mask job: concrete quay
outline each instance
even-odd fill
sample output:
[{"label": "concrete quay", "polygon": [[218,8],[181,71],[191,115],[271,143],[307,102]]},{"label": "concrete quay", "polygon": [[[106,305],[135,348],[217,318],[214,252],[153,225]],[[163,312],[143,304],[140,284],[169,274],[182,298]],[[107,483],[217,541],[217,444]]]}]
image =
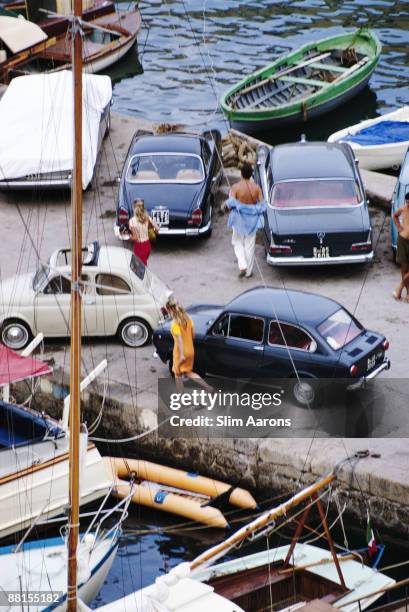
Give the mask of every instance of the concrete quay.
[{"label": "concrete quay", "polygon": [[[369,433],[371,438],[335,439],[336,432],[328,432],[332,437],[313,439],[314,431],[301,431],[297,439],[166,439],[155,433],[137,441],[120,446],[121,452],[131,456],[144,456],[234,482],[238,474],[243,474],[243,483],[253,488],[260,500],[274,492],[294,490],[302,473],[303,481],[310,481],[356,450],[369,449],[374,456],[360,461],[357,466],[350,486],[351,469],[345,466],[340,475],[341,489],[349,498],[352,515],[363,517],[363,495],[377,524],[394,534],[409,535],[409,448],[405,438],[409,433],[404,421],[405,407],[403,402],[398,406],[402,414],[402,427],[389,429],[387,438],[378,438],[384,419],[384,414],[379,414]],[[394,301],[390,295],[399,278],[399,271],[392,262],[387,211],[371,206],[376,252],[374,262],[366,267],[347,266],[310,269],[273,269],[266,264],[261,243],[256,248],[257,266],[253,279],[239,279],[224,215],[217,213],[213,235],[209,240],[160,240],[154,247],[149,266],[174,290],[176,296],[186,305],[197,302],[225,303],[249,287],[265,284],[314,291],[333,297],[350,309],[367,327],[384,332],[390,341],[391,370],[382,374],[386,385],[395,379],[407,386],[407,368],[409,348],[407,325],[408,305]],[[157,378],[169,376],[165,365],[153,358],[151,345],[135,350],[122,347],[116,338],[84,340],[84,372],[88,371],[102,359],[107,357],[106,396],[102,425],[97,436],[109,438],[126,438],[157,426]],[[42,193],[40,199],[31,193],[15,194],[4,192],[0,194],[0,221],[3,228],[0,265],[1,279],[18,272],[35,271],[39,257],[44,261],[53,250],[69,243],[70,227],[70,196],[66,193]],[[150,125],[135,118],[113,115],[110,135],[105,142],[93,186],[84,195],[84,242],[96,239],[109,244],[119,244],[113,233],[118,176],[134,130]],[[44,357],[55,360],[55,370],[51,380],[43,379],[35,397],[37,406],[55,414],[59,413],[68,380],[69,340],[46,341]],[[84,395],[84,410],[89,424],[99,412],[104,383],[104,375]],[[237,170],[231,169],[228,174],[232,182],[237,179]],[[224,199],[228,188],[226,182],[220,191],[220,200]],[[20,386],[19,395],[27,394],[27,388]]]}]

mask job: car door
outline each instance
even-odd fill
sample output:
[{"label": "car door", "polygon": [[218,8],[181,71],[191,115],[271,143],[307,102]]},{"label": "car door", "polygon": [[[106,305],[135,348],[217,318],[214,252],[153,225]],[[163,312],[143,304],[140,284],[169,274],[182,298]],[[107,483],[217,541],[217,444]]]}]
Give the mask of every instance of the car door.
[{"label": "car door", "polygon": [[36,293],[34,303],[34,315],[35,327],[38,332],[42,332],[47,336],[68,336],[70,332],[70,304],[71,284],[69,279],[59,274],[54,274],[48,280],[44,288]]},{"label": "car door", "polygon": [[271,320],[269,324],[267,341],[264,352],[262,371],[265,378],[285,378],[295,376],[313,376],[318,377],[329,376],[333,363],[327,354],[323,353],[322,349],[308,332],[300,326],[281,321]]},{"label": "car door", "polygon": [[130,286],[127,281],[117,274],[111,273],[98,273],[95,277],[96,324],[96,334],[101,335],[114,335],[117,331],[120,320],[133,309],[133,305],[136,300],[141,301],[132,292]]},{"label": "car door", "polygon": [[206,336],[205,341],[206,362],[205,366],[207,375],[218,376],[235,379],[240,378],[258,378],[263,359],[264,321],[262,317],[233,313],[224,313],[215,323]]}]

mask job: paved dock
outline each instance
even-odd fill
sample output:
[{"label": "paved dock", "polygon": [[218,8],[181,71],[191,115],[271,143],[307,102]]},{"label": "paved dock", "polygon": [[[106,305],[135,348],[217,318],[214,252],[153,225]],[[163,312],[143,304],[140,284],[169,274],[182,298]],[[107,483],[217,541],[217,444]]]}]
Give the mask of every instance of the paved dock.
[{"label": "paved dock", "polygon": [[[336,299],[347,307],[366,327],[384,332],[391,343],[390,354],[392,369],[383,375],[386,383],[402,378],[402,385],[407,385],[409,346],[407,334],[408,305],[394,301],[391,296],[399,277],[398,268],[392,263],[388,213],[383,209],[370,207],[377,255],[372,264],[365,267],[346,266],[310,269],[273,269],[265,263],[262,244],[256,247],[257,264],[253,279],[239,279],[224,215],[217,213],[213,235],[209,240],[160,240],[153,248],[150,266],[174,291],[177,298],[185,305],[197,302],[225,303],[249,287],[265,284],[314,291]],[[379,456],[360,461],[355,470],[360,482],[354,481],[351,496],[357,515],[360,507],[360,489],[367,495],[381,525],[407,533],[409,529],[409,487],[407,481],[409,454],[407,439],[397,440],[403,430],[389,430],[389,439],[376,439],[377,432],[384,431],[385,415],[380,413],[370,429],[373,439],[309,439],[314,432],[302,432],[298,441],[281,439],[195,440],[166,440],[153,436],[127,447],[128,455],[142,453],[160,460],[163,456],[172,463],[231,480],[239,473],[244,474],[244,481],[264,495],[273,489],[294,487],[303,468],[307,480],[329,469],[349,452],[367,449]],[[136,350],[122,347],[115,338],[85,340],[83,355],[86,370],[104,358],[108,359],[107,397],[102,434],[122,438],[156,425],[157,378],[169,376],[166,366],[152,356],[152,345]],[[70,198],[68,193],[43,193],[40,201],[32,194],[0,194],[0,219],[2,235],[1,279],[16,272],[35,271],[39,257],[44,261],[53,250],[69,243],[70,227]],[[109,244],[119,244],[113,233],[118,177],[134,130],[150,125],[135,118],[113,115],[110,135],[105,142],[93,188],[84,193],[84,242],[96,239]],[[45,357],[55,359],[54,385],[43,381],[44,407],[59,394],[59,384],[66,384],[69,359],[69,341],[54,341],[45,343]],[[85,406],[90,423],[99,409],[98,395],[104,393],[102,378],[86,396]],[[229,182],[237,181],[237,171],[229,170]],[[343,474],[344,488],[349,487],[349,470]],[[229,189],[226,182],[221,192],[221,200]]]}]

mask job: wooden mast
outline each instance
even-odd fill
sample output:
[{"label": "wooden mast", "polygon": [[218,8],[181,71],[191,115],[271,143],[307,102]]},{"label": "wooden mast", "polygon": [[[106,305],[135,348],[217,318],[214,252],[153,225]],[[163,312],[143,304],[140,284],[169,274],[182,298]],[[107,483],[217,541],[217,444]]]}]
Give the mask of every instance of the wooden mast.
[{"label": "wooden mast", "polygon": [[315,483],[305,488],[281,505],[266,512],[251,522],[240,529],[227,539],[206,551],[194,559],[190,565],[190,571],[209,561],[220,557],[235,545],[244,540],[259,529],[268,525],[278,518],[287,514],[288,510],[306,500],[313,497],[318,491],[328,485],[336,479],[336,474],[332,472]]},{"label": "wooden mast", "polygon": [[81,277],[82,250],[82,37],[80,19],[82,15],[82,0],[73,0],[74,15],[72,36],[73,44],[72,67],[74,107],[74,141],[73,172],[71,196],[72,220],[72,258],[71,315],[70,374],[70,412],[69,416],[70,442],[70,489],[69,493],[70,509],[70,524],[68,544],[67,612],[77,612],[77,550],[79,531],[79,473],[80,451],[80,428],[81,410],[80,406],[81,344],[81,298],[79,282]]}]

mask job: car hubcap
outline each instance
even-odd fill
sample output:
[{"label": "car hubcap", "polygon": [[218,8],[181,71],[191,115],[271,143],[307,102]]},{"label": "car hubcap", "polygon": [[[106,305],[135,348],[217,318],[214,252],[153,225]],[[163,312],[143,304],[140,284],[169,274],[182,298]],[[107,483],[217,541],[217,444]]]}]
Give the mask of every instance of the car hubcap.
[{"label": "car hubcap", "polygon": [[126,325],[123,330],[123,337],[127,344],[134,346],[139,346],[143,345],[146,341],[148,336],[148,332],[146,328],[143,324],[134,321]]},{"label": "car hubcap", "polygon": [[11,348],[15,349],[19,349],[24,347],[28,340],[28,332],[24,327],[17,324],[12,324],[5,327],[2,335],[4,344]]},{"label": "car hubcap", "polygon": [[296,399],[299,403],[307,405],[311,403],[314,399],[314,395],[315,395],[313,387],[309,383],[303,382],[297,382],[294,386],[294,395]]}]

